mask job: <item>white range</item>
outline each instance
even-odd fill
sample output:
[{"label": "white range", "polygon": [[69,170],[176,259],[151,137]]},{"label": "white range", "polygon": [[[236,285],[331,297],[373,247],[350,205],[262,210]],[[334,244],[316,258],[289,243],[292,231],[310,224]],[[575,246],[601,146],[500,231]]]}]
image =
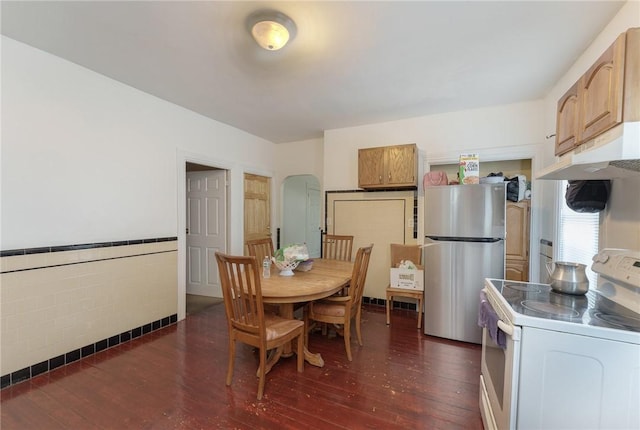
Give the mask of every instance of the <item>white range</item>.
[{"label": "white range", "polygon": [[481,300],[480,314],[484,324],[480,386],[480,407],[485,429],[640,429],[640,251],[606,249],[594,256],[592,270],[600,275],[599,286],[584,295],[571,295],[554,292],[549,285],[486,278]]}]

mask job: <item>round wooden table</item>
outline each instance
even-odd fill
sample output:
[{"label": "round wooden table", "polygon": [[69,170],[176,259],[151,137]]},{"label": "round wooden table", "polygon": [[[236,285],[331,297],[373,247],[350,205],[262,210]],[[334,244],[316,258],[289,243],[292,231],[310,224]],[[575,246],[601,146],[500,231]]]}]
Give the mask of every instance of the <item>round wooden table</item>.
[{"label": "round wooden table", "polygon": [[[349,285],[354,263],[346,261],[323,259],[313,259],[313,265],[311,270],[306,272],[294,271],[294,276],[280,276],[277,268],[272,265],[272,273],[270,278],[261,278],[263,302],[279,305],[279,312],[282,317],[294,319],[294,305],[324,298],[332,295]],[[305,359],[308,363],[320,367],[324,366],[324,361],[319,353],[315,354],[309,352],[305,344],[304,349]],[[266,368],[270,369],[275,363],[278,357],[274,357]],[[291,348],[289,347],[285,350],[285,354],[291,354]]]}]

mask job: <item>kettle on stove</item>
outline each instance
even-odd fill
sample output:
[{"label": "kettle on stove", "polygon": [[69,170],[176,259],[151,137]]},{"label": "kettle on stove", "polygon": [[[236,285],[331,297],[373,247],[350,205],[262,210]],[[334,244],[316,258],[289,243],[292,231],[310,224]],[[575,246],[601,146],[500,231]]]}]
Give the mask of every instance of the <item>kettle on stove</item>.
[{"label": "kettle on stove", "polygon": [[[550,277],[550,285],[553,290],[562,293],[577,295],[581,295],[586,294],[589,288],[589,281],[586,274],[586,265],[572,262],[555,262],[553,263],[547,263],[546,268]],[[551,269],[552,265],[555,266],[553,270]]]}]

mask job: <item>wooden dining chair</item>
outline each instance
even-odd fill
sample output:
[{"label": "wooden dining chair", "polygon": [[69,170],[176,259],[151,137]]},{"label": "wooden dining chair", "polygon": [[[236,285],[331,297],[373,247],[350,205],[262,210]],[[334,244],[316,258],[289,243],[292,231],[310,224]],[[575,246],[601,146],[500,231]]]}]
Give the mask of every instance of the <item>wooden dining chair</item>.
[{"label": "wooden dining chair", "polygon": [[[259,349],[259,362],[258,373],[259,381],[257,399],[260,400],[263,396],[266,374],[280,357],[286,344],[296,339],[297,345],[297,371],[302,373],[304,362],[304,322],[296,319],[287,319],[264,311],[261,287],[260,263],[254,256],[231,256],[216,251],[215,255],[219,270],[229,333],[229,358],[226,385],[230,386],[232,381],[236,344],[236,340]],[[267,363],[267,350],[275,350]]]},{"label": "wooden dining chair", "polygon": [[322,242],[322,257],[328,259],[351,261],[352,257],[352,249],[354,236],[350,235],[344,235],[324,234]]},{"label": "wooden dining chair", "polygon": [[[389,285],[386,290],[386,324],[390,326],[390,312],[393,307],[393,297],[404,297],[416,299],[417,303],[418,318],[417,329],[421,329],[423,302],[423,291],[395,288],[393,288]],[[422,260],[422,248],[418,245],[390,244],[391,264],[391,268],[396,268],[400,264],[402,260],[410,260],[420,268],[422,268],[421,264]]]},{"label": "wooden dining chair", "polygon": [[[352,357],[350,343],[351,321],[354,319],[358,344],[363,345],[361,333],[361,314],[362,308],[361,303],[373,244],[358,249],[353,267],[350,285],[347,295],[343,296],[332,296],[321,300],[310,302],[306,308],[304,313],[305,321],[305,327],[309,328],[312,321],[337,325],[343,326],[336,331],[343,336],[348,360],[352,362]],[[305,332],[305,342],[308,342],[308,329]]]},{"label": "wooden dining chair", "polygon": [[[352,249],[354,236],[350,235],[342,235],[328,234],[324,233],[322,240],[322,257],[328,259],[348,261],[352,261]],[[344,287],[338,294],[346,296],[349,285]],[[323,325],[322,332],[325,336],[327,334],[326,325]]]},{"label": "wooden dining chair", "polygon": [[274,256],[274,248],[273,243],[271,238],[264,238],[262,239],[248,240],[246,243],[248,248],[248,252],[250,256],[256,257],[257,262],[261,265],[266,255],[270,257]]}]

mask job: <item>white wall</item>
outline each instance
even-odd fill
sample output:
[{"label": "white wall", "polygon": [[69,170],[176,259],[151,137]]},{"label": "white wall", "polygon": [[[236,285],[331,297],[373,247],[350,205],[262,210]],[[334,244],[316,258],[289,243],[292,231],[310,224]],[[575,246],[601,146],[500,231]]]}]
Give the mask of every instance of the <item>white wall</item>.
[{"label": "white wall", "polygon": [[462,111],[348,128],[329,130],[325,132],[325,155],[324,186],[326,190],[357,189],[357,152],[359,148],[411,143],[416,143],[421,155],[427,160],[431,158],[443,158],[444,154],[453,153],[458,154],[467,151],[479,152],[481,164],[484,151],[523,145],[539,144],[543,142],[541,107],[540,102],[527,102],[517,104]]},{"label": "white wall", "polygon": [[178,215],[184,208],[178,206],[178,186],[185,181],[176,165],[179,157],[213,160],[231,170],[230,219],[232,224],[231,245],[232,250],[242,250],[242,175],[243,171],[273,172],[275,164],[274,144],[167,102],[69,62],[2,36],[2,166],[1,250],[156,237],[178,236]]},{"label": "white wall", "polygon": [[323,152],[324,142],[322,138],[299,141],[279,144],[275,145],[275,167],[276,173],[273,180],[276,184],[276,192],[278,199],[274,220],[276,220],[277,227],[282,227],[283,213],[283,208],[281,199],[284,181],[287,177],[297,175],[314,175],[322,185],[323,179],[324,157]]}]

